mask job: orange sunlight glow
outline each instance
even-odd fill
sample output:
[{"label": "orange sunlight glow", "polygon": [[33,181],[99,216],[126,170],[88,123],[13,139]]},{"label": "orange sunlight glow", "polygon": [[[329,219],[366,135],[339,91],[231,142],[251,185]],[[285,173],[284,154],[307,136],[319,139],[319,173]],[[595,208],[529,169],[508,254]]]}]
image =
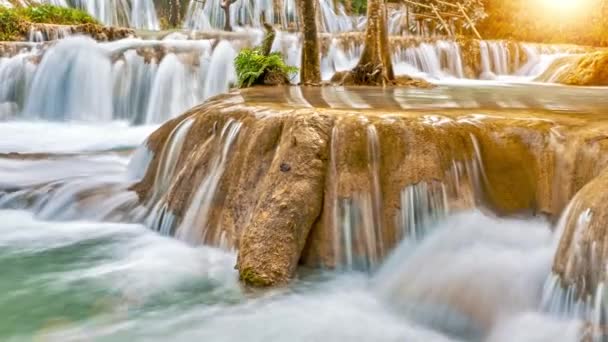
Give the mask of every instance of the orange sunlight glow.
[{"label": "orange sunlight glow", "polygon": [[591,6],[591,5],[594,0],[537,0],[541,8],[545,15],[553,15],[557,14],[567,16],[571,16],[580,14],[586,12]]},{"label": "orange sunlight glow", "polygon": [[584,2],[589,2],[584,0],[540,0],[543,4],[543,6],[555,11],[563,12],[567,11],[571,11],[579,9],[585,6]]}]

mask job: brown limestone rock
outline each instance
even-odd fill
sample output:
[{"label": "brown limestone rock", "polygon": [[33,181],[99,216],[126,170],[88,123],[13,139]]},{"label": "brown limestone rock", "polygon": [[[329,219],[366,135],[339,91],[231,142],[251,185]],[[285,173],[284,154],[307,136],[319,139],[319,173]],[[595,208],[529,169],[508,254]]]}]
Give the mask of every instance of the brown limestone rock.
[{"label": "brown limestone rock", "polygon": [[[279,146],[268,173],[260,185],[262,189],[249,225],[240,238],[238,267],[241,280],[248,284],[256,286],[269,286],[287,282],[294,274],[310,229],[321,212],[324,181],[332,121],[330,117],[316,114],[300,115],[295,113],[285,124]],[[288,172],[285,165],[289,166]]]},{"label": "brown limestone rock", "polygon": [[[555,218],[576,192],[608,166],[608,118],[603,115],[578,115],[514,109],[479,110],[484,114],[471,115],[471,110],[410,110],[400,108],[392,89],[311,87],[286,87],[279,92],[274,88],[253,88],[216,97],[165,124],[148,138],[148,147],[153,155],[146,176],[134,187],[144,204],[149,200],[158,181],[161,165],[166,178],[162,182],[162,204],[175,219],[174,229],[178,232],[187,212],[195,210],[195,219],[187,222],[191,235],[189,241],[239,250],[238,267],[242,281],[255,286],[267,286],[285,283],[293,276],[299,263],[314,266],[340,266],[345,260],[338,250],[343,240],[338,234],[346,218],[351,220],[353,233],[363,226],[373,229],[372,235],[354,234],[350,246],[355,258],[366,258],[379,263],[407,233],[399,218],[407,206],[403,200],[404,191],[421,184],[436,192],[445,192],[445,200],[451,212],[481,205],[500,215],[544,214]],[[191,125],[173,159],[175,171],[167,173],[165,153],[177,128],[186,119]],[[225,156],[221,172],[212,177],[213,189],[203,204],[193,198],[209,179],[221,154]],[[357,98],[372,108],[330,107],[337,94]],[[238,134],[228,147],[222,135],[226,127],[239,124]],[[361,209],[367,210],[366,222],[361,223]],[[349,218],[343,208],[350,205]]]},{"label": "brown limestone rock", "polygon": [[578,86],[608,86],[608,52],[604,51],[598,52],[588,53],[581,56],[570,56],[561,58],[556,60],[543,75],[539,76],[538,81],[551,81],[567,85]]},{"label": "brown limestone rock", "polygon": [[584,298],[588,295],[593,295],[596,288],[600,282],[606,281],[606,270],[605,266],[608,261],[608,190],[608,170],[604,170],[601,175],[591,181],[578,192],[563,220],[564,228],[554,261],[553,270],[562,280],[562,286],[575,286],[577,290],[577,297]]}]

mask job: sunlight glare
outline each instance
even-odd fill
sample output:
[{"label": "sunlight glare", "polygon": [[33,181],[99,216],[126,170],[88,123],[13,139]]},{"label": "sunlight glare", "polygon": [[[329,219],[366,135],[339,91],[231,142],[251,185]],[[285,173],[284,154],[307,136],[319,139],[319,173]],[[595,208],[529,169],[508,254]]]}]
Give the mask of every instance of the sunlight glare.
[{"label": "sunlight glare", "polygon": [[541,6],[546,13],[551,13],[572,14],[579,13],[589,6],[590,0],[538,0]]},{"label": "sunlight glare", "polygon": [[582,1],[580,0],[540,0],[542,1],[544,6],[548,7],[554,10],[561,11],[567,11],[576,10],[579,6]]}]

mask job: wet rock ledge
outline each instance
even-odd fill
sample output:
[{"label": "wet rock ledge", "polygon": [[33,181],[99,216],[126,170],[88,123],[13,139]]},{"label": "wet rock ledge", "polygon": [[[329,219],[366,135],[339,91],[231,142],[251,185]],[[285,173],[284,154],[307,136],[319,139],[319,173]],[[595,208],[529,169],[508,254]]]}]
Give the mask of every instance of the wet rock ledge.
[{"label": "wet rock ledge", "polygon": [[476,108],[454,110],[431,105],[424,110],[413,110],[391,90],[286,87],[282,88],[258,88],[216,97],[161,126],[146,142],[151,157],[145,176],[133,188],[151,213],[150,224],[153,228],[197,244],[203,243],[238,250],[238,268],[242,281],[255,286],[270,286],[288,282],[300,264],[318,267],[374,267],[403,237],[416,233],[434,217],[474,206],[481,207],[500,215],[543,215],[556,220],[573,196],[608,165],[608,117],[604,115],[585,116],[524,109]]}]

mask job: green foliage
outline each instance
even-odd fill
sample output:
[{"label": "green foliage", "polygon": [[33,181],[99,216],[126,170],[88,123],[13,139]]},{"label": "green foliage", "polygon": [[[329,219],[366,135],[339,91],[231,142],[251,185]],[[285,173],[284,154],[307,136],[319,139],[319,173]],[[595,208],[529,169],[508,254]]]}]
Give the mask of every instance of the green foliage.
[{"label": "green foliage", "polygon": [[261,48],[256,48],[252,49],[244,49],[239,52],[235,59],[235,64],[237,75],[237,85],[239,88],[248,87],[254,84],[262,84],[265,74],[271,73],[275,74],[284,75],[286,79],[291,78],[299,69],[295,67],[286,65],[281,54],[277,52],[271,53],[267,56],[261,53]]},{"label": "green foliage", "polygon": [[354,14],[365,15],[367,10],[367,0],[352,0],[352,10]]},{"label": "green foliage", "polygon": [[12,10],[0,6],[0,41],[6,41],[17,40],[22,34],[24,30],[23,23],[22,19]]},{"label": "green foliage", "polygon": [[50,5],[35,6],[20,8],[10,8],[0,7],[0,41],[6,41],[19,40],[28,32],[28,23],[42,23],[68,25],[89,24],[99,24],[96,20],[88,14],[81,10]]},{"label": "green foliage", "polygon": [[63,7],[45,4],[45,5],[34,6],[16,9],[17,14],[29,22],[67,25],[88,24],[86,23],[98,24],[97,20],[96,20],[87,13],[79,9]]}]

